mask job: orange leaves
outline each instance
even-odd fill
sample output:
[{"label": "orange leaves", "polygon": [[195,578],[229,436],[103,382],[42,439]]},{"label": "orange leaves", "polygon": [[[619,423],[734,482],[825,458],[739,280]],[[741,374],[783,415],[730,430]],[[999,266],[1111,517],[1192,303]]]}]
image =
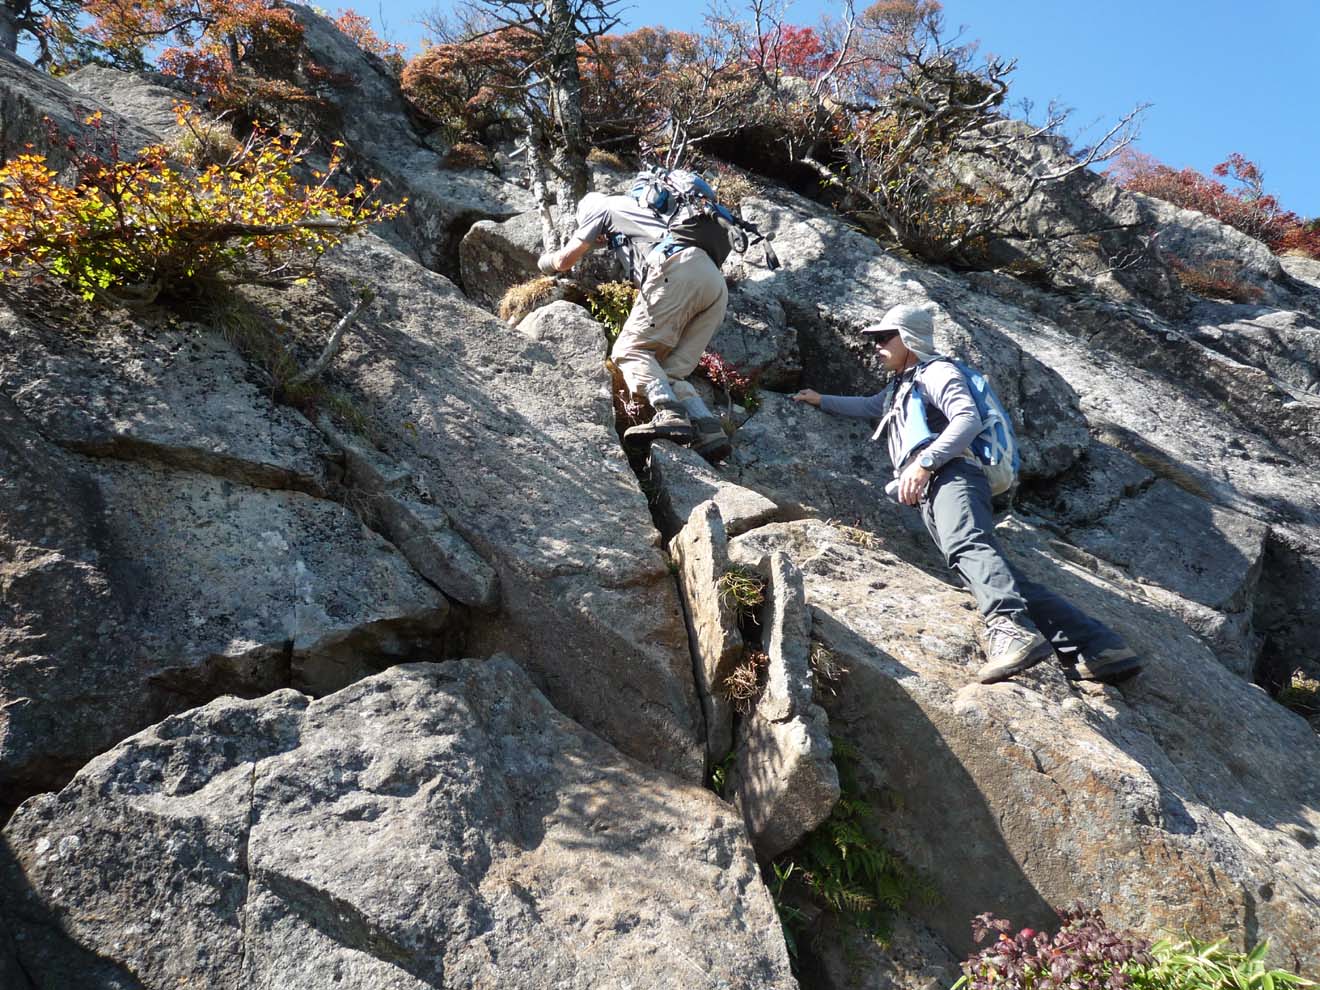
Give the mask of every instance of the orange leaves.
[{"label": "orange leaves", "polygon": [[400,43],[389,42],[378,36],[372,28],[370,19],[350,9],[341,11],[334,23],[337,28],[366,52],[379,56],[395,71],[396,75],[402,71],[405,46]]},{"label": "orange leaves", "polygon": [[[341,192],[340,159],[333,154],[317,185],[302,185],[293,174],[309,153],[298,141],[257,131],[225,162],[191,172],[181,169],[164,146],[146,147],[134,161],[100,160],[73,189],[57,183],[55,174],[38,155],[19,156],[0,170],[0,279],[43,273],[61,280],[90,300],[146,301],[201,280],[240,282],[294,281],[312,274],[318,257],[349,234],[400,213],[404,205],[372,203],[375,183]],[[177,111],[191,128],[205,127],[190,110]]]},{"label": "orange leaves", "polygon": [[471,123],[469,116],[487,106],[503,101],[514,103],[518,100],[526,70],[535,57],[536,38],[527,30],[511,27],[463,42],[430,46],[404,66],[401,81],[405,94],[423,111],[439,119],[460,120],[465,126]]}]

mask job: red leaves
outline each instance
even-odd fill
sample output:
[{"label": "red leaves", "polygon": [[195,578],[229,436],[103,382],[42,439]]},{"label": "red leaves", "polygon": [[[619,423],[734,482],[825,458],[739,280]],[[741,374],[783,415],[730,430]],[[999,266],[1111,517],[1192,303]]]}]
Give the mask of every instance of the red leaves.
[{"label": "red leaves", "polygon": [[1236,182],[1238,187],[1234,189],[1191,168],[1176,170],[1145,154],[1128,149],[1108,171],[1108,175],[1124,188],[1158,197],[1181,207],[1205,213],[1263,242],[1275,253],[1296,249],[1320,259],[1320,233],[1316,229],[1316,221],[1304,222],[1298,214],[1284,209],[1275,196],[1264,193],[1262,169],[1239,153],[1233,153],[1212,169],[1212,174]]},{"label": "red leaves", "polygon": [[813,28],[785,25],[773,35],[762,37],[762,46],[766,53],[768,64],[792,75],[810,79],[826,69],[835,54],[827,51],[819,36]]}]

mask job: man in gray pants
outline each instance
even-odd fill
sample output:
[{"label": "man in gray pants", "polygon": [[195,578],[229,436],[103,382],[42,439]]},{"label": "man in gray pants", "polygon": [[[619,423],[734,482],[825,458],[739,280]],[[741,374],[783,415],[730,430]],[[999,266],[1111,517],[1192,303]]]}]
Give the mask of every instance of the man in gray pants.
[{"label": "man in gray pants", "polygon": [[[972,592],[987,623],[988,659],[976,675],[981,684],[1001,681],[1035,665],[1055,651],[1072,664],[1064,667],[1068,678],[1115,682],[1138,674],[1141,662],[1116,633],[1044,586],[1028,581],[1008,563],[994,535],[990,487],[978,461],[967,450],[983,424],[964,376],[951,361],[935,359],[931,312],[915,306],[897,306],[888,311],[880,322],[861,331],[876,342],[883,365],[895,378],[883,392],[869,397],[831,396],[804,389],[792,397],[837,415],[881,419],[875,436],[885,435],[895,470],[898,500],[907,505],[919,505],[925,525],[947,561]],[[895,401],[911,380],[923,402]]]},{"label": "man in gray pants", "polygon": [[733,450],[721,425],[687,380],[722,322],[727,307],[728,289],[719,267],[701,247],[673,244],[663,219],[628,196],[590,193],[578,204],[576,229],[565,247],[542,255],[537,265],[546,275],[568,270],[597,244],[611,245],[640,291],[610,355],[633,395],[645,397],[656,413],[651,421],[625,430],[625,440],[638,441],[665,439],[689,445],[709,461],[718,462]]}]

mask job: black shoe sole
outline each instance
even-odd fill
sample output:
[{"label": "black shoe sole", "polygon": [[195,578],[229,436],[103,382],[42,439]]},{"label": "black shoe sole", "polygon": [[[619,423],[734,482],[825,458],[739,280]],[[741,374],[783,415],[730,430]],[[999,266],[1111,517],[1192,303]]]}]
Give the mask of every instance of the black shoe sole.
[{"label": "black shoe sole", "polygon": [[982,677],[978,675],[977,682],[983,684],[989,684],[998,683],[1009,679],[1016,675],[1037,665],[1049,657],[1053,652],[1053,648],[1049,643],[1045,642],[1016,665],[996,673],[988,677]]},{"label": "black shoe sole", "polygon": [[625,431],[623,437],[625,442],[632,443],[645,443],[657,440],[668,440],[681,445],[690,445],[694,438],[693,433],[689,430],[665,429],[666,428],[651,430],[648,425],[644,424],[639,426],[632,427]]},{"label": "black shoe sole", "polygon": [[1121,661],[1097,672],[1086,674],[1080,673],[1075,666],[1064,667],[1065,678],[1072,681],[1084,681],[1108,684],[1116,684],[1132,679],[1141,673],[1143,668],[1142,664],[1138,658],[1133,657],[1128,660]]}]

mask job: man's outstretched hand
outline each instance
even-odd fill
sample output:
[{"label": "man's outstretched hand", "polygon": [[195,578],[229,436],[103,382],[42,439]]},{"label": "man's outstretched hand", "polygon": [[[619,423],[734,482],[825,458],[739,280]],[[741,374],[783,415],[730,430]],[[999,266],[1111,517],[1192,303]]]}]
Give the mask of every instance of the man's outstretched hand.
[{"label": "man's outstretched hand", "polygon": [[537,265],[538,269],[545,275],[553,275],[559,273],[559,268],[557,262],[557,252],[545,252],[538,257]]},{"label": "man's outstretched hand", "polygon": [[802,389],[791,397],[794,401],[803,402],[817,407],[820,405],[821,395],[817,392],[811,389]]}]

